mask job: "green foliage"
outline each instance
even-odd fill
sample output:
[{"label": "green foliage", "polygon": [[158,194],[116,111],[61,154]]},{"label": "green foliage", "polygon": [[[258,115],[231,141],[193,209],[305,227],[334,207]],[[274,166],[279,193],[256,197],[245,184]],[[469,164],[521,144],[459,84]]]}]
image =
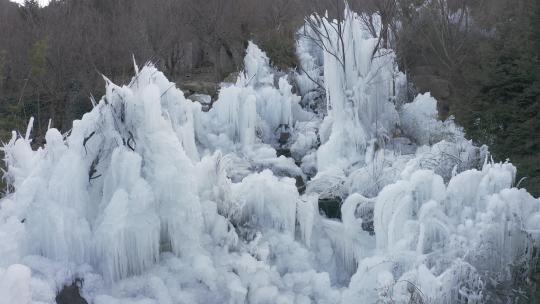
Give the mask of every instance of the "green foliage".
[{"label": "green foliage", "polygon": [[6,60],[6,51],[0,49],[0,89],[1,89],[3,85],[4,73],[4,68]]},{"label": "green foliage", "polygon": [[[438,96],[441,103],[449,106],[450,112],[465,129],[468,136],[472,138],[476,143],[488,145],[495,159],[502,162],[509,158],[518,168],[518,179],[525,178],[520,185],[536,196],[540,196],[540,41],[540,0],[526,0],[517,5],[502,1],[493,4],[496,8],[491,14],[482,6],[476,7],[476,14],[471,17],[479,22],[475,25],[484,32],[476,31],[466,32],[461,29],[453,34],[463,36],[455,41],[463,41],[462,53],[450,53],[446,61],[451,63],[458,57],[457,65],[441,64],[440,55],[447,52],[436,52],[437,48],[430,47],[439,43],[439,35],[421,35],[425,32],[438,31],[436,22],[430,21],[434,14],[418,18],[405,19],[405,26],[400,31],[398,39],[398,54],[403,65],[414,76],[442,77],[450,82],[450,94],[446,96]],[[422,89],[431,90],[429,81],[424,81]],[[426,18],[429,22],[420,22]],[[426,77],[418,79],[430,79]]]},{"label": "green foliage", "polygon": [[540,64],[537,57],[527,49],[515,44],[506,44],[501,46],[501,49],[492,66],[488,71],[490,75],[483,84],[478,97],[471,101],[469,122],[465,124],[469,133],[476,141],[489,145],[492,152],[500,161],[509,158],[518,167],[520,176],[526,178],[521,185],[537,196],[540,194]]},{"label": "green foliage", "polygon": [[31,72],[33,77],[39,77],[45,74],[46,70],[46,61],[47,43],[47,39],[42,39],[35,42],[30,52],[30,58]]},{"label": "green foliage", "polygon": [[531,39],[537,52],[537,55],[540,59],[540,0],[536,0],[536,6],[534,12],[534,16],[533,14],[531,22],[533,31],[532,32]]},{"label": "green foliage", "polygon": [[11,131],[16,130],[21,132],[25,131],[26,126],[28,117],[25,117],[24,113],[28,112],[32,113],[34,107],[30,102],[25,106],[14,98],[7,98],[0,102],[0,143],[8,141],[11,137]]},{"label": "green foliage", "polygon": [[[20,125],[21,121],[19,118],[20,116],[21,108],[19,104],[13,99],[7,99],[3,100],[0,100],[0,146],[7,142],[11,137],[11,132],[15,127]],[[0,161],[0,197],[2,197],[6,186],[5,182],[2,178],[3,173],[3,169],[5,170],[3,159],[3,153],[0,153],[1,160]]]}]

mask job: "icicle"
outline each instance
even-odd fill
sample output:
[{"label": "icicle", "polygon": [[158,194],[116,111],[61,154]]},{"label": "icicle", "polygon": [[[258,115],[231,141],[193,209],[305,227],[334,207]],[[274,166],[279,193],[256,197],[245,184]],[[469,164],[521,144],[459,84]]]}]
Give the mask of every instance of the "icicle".
[{"label": "icicle", "polygon": [[311,239],[315,221],[318,211],[318,195],[310,195],[308,196],[302,196],[298,202],[297,205],[296,215],[300,230],[300,236],[302,241],[309,247],[311,246]]},{"label": "icicle", "polygon": [[25,140],[28,141],[30,140],[30,136],[33,126],[34,121],[34,117],[31,117],[29,120],[27,127],[25,136]]},{"label": "icicle", "polygon": [[134,68],[135,76],[137,77],[139,73],[139,68],[136,62],[136,60],[134,54],[132,54],[132,60]]},{"label": "icicle", "polygon": [[268,169],[260,173],[249,175],[239,184],[233,184],[232,189],[233,201],[241,202],[236,211],[234,217],[238,223],[249,223],[263,229],[277,229],[293,236],[295,231],[296,209],[298,198],[298,194],[293,179],[287,178],[279,179],[272,174]]}]

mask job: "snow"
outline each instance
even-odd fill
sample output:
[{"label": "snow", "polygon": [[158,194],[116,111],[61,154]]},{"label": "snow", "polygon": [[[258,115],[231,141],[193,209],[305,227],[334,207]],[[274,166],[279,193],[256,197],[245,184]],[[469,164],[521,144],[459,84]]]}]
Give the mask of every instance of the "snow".
[{"label": "snow", "polygon": [[[234,84],[223,84],[209,112],[202,111],[208,98],[191,101],[151,64],[137,68],[131,83],[120,87],[106,79],[106,95],[63,136],[56,128],[47,130],[45,146],[32,149],[32,119],[23,137],[15,132],[4,148],[8,191],[0,201],[0,303],[53,303],[58,290],[82,278],[82,295],[91,303],[407,303],[411,301],[437,303],[489,303],[499,299],[493,289],[525,281],[540,238],[540,200],[515,186],[516,168],[510,163],[490,162],[488,148],[475,146],[452,120],[440,121],[437,117],[436,100],[427,93],[401,106],[404,75],[397,70],[393,51],[375,48],[378,40],[365,27],[360,17],[347,9],[343,23],[344,50],[334,34],[322,39],[324,50],[315,42],[317,30],[307,26],[300,30],[297,51],[302,69],[286,74],[271,67],[267,55],[253,43],[248,44],[243,70]],[[329,219],[323,214],[321,200],[333,205],[340,218]],[[322,17],[320,26],[335,28],[337,21]]]}]

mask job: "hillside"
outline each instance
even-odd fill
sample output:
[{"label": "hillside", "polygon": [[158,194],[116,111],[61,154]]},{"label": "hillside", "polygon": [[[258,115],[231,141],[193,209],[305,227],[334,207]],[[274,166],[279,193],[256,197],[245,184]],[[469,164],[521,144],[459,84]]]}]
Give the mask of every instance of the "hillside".
[{"label": "hillside", "polygon": [[4,147],[8,192],[0,202],[0,303],[54,303],[58,292],[74,283],[88,303],[436,303],[504,303],[522,298],[536,259],[540,218],[540,202],[518,184],[516,167],[508,162],[495,162],[487,146],[475,144],[452,118],[439,120],[437,100],[427,93],[413,95],[407,75],[400,71],[399,56],[390,47],[383,14],[356,14],[347,7],[334,18],[312,13],[298,31],[294,51],[299,69],[287,73],[276,67],[256,43],[248,41],[241,71],[229,82],[221,83],[215,97],[200,94],[192,101],[152,63],[132,66],[134,76],[122,86],[105,77],[104,93],[79,120],[74,120],[65,136],[55,127],[45,128],[44,144],[34,143],[36,121],[30,119],[25,134],[14,134]]}]

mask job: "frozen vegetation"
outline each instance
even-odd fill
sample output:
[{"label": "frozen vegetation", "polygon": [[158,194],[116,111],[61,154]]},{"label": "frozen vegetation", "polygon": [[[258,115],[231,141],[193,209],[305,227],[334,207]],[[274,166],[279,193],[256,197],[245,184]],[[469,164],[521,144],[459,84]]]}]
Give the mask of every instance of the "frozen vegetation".
[{"label": "frozen vegetation", "polygon": [[[223,84],[216,101],[207,113],[150,64],[138,69],[129,85],[117,86],[106,79],[106,95],[80,120],[74,121],[72,130],[64,135],[52,128],[48,130],[44,147],[31,149],[31,121],[25,135],[17,134],[4,146],[8,192],[0,202],[0,303],[54,303],[57,292],[77,279],[82,279],[82,295],[92,304],[251,303],[492,303],[513,297],[511,285],[526,280],[540,236],[540,201],[515,186],[516,168],[510,163],[492,163],[486,147],[475,147],[452,120],[438,121],[435,100],[427,93],[405,103],[405,76],[397,70],[394,52],[379,47],[380,38],[371,36],[358,15],[346,10],[341,39],[336,33],[337,22],[323,18],[300,30],[297,49],[303,72],[285,74],[272,68],[266,55],[252,42],[247,48],[244,71],[234,84]],[[339,211],[335,219],[325,216],[328,209],[318,205],[323,201]],[[330,29],[328,36],[317,36],[317,32]]]}]

